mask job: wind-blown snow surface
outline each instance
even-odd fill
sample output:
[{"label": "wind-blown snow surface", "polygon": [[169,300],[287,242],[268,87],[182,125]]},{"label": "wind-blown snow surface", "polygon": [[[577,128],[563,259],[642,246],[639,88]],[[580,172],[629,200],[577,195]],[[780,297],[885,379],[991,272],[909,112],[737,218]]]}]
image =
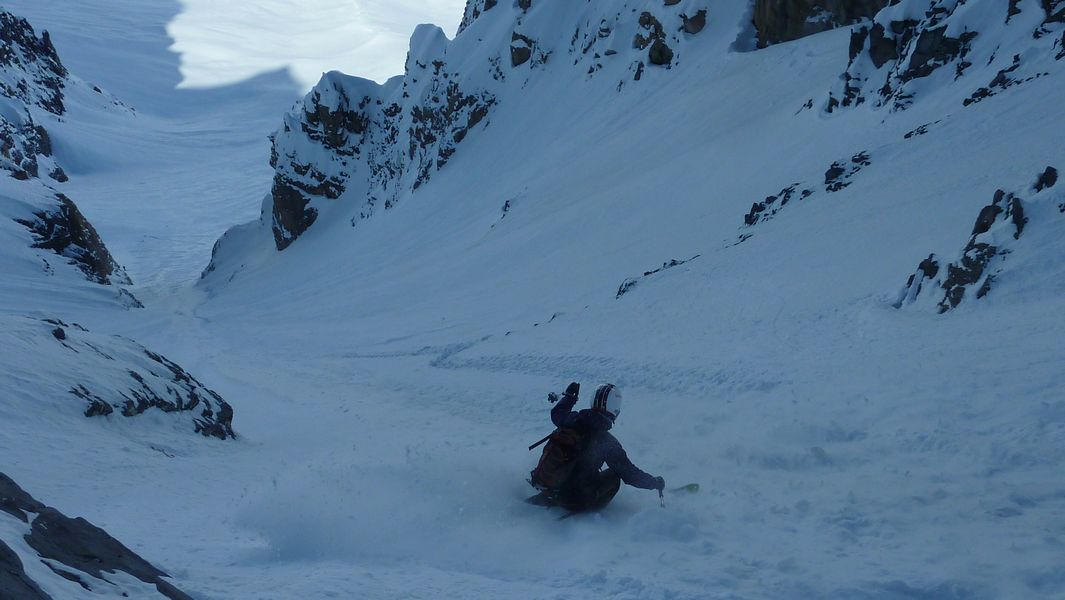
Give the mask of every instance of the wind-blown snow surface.
[{"label": "wind-blown snow surface", "polygon": [[[710,21],[669,71],[649,67],[619,95],[616,78],[586,77],[560,56],[506,100],[419,192],[351,227],[361,205],[334,204],[285,252],[275,252],[269,217],[241,228],[202,286],[180,287],[187,254],[158,283],[172,294],[143,296],[149,307],[125,316],[84,310],[84,324],[117,328],[180,362],[235,406],[242,442],[207,446],[179,435],[149,444],[82,425],[11,433],[12,476],[68,514],[83,514],[151,560],[161,556],[180,587],[197,597],[854,598],[1045,598],[1065,595],[1065,482],[1064,321],[1065,239],[1054,206],[1065,205],[1065,188],[1031,189],[1047,165],[1065,166],[1059,99],[1065,92],[1060,69],[965,107],[963,102],[1002,68],[975,63],[959,81],[924,86],[904,112],[864,106],[827,115],[818,109],[848,65],[846,29],[751,53],[729,51],[744,30],[745,7],[712,2]],[[626,390],[626,408],[615,432],[638,465],[676,485],[698,480],[701,493],[669,496],[663,511],[653,493],[627,489],[601,514],[563,521],[519,501],[532,491],[522,479],[536,459],[524,448],[549,430],[545,394],[573,380],[617,383]],[[988,294],[941,315],[928,302],[892,308],[909,274],[930,253],[954,262],[998,188],[1037,206]],[[230,174],[225,190],[248,186],[243,201],[206,189],[198,212],[232,224],[229,208],[269,189],[269,173],[241,171],[252,145],[208,155]],[[743,224],[752,204],[795,183],[816,191],[752,227]],[[155,261],[160,248],[114,245],[115,254],[132,272]],[[112,212],[112,226],[160,232],[169,225]],[[181,130],[177,126],[145,142],[142,151],[164,153]],[[829,194],[826,170],[842,160],[847,187]],[[172,173],[147,169],[147,189],[161,196]],[[1033,28],[1043,16],[1038,1],[1017,3]],[[104,215],[107,201],[82,194],[84,210]],[[697,254],[697,259],[644,278],[640,274]],[[618,299],[619,285],[630,277],[639,282]],[[71,440],[93,452],[71,455]]]}]

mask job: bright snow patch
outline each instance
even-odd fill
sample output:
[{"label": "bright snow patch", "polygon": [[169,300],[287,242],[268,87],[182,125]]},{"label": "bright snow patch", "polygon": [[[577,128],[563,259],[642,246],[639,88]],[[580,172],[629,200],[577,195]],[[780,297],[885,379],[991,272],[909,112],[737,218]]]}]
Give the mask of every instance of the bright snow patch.
[{"label": "bright snow patch", "polygon": [[313,0],[297,2],[286,0],[257,0],[250,2],[219,2],[215,0],[183,0],[184,10],[167,28],[174,41],[173,50],[182,55],[182,87],[211,87],[238,82],[267,71],[287,68],[307,88],[316,83],[323,72],[337,69],[381,82],[402,72],[410,32],[419,23],[434,23],[453,33],[461,16],[464,0],[357,0]]}]

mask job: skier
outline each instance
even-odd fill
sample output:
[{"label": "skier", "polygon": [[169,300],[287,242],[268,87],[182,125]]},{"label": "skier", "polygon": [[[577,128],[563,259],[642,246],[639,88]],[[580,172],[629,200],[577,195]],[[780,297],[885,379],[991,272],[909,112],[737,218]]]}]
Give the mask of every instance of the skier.
[{"label": "skier", "polygon": [[[572,410],[578,399],[580,384],[573,381],[551,411],[552,421],[557,428],[551,435],[537,468],[533,470],[530,483],[542,492],[528,499],[530,503],[548,506],[561,506],[572,512],[597,510],[606,506],[618,492],[622,481],[637,488],[662,491],[665,486],[664,478],[651,476],[635,466],[610,430],[621,410],[622,393],[614,384],[603,384],[597,389],[591,408],[578,411]],[[604,462],[608,468],[600,471]]]}]

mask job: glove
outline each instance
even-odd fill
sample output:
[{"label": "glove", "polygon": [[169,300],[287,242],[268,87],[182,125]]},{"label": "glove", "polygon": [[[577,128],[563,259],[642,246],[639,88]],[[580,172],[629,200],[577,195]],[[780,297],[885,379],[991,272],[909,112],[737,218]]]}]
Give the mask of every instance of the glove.
[{"label": "glove", "polygon": [[665,481],[663,477],[658,476],[655,478],[656,484],[655,490],[662,491],[665,489]]},{"label": "glove", "polygon": [[579,396],[580,384],[576,382],[572,382],[567,387],[564,394],[567,396]]}]

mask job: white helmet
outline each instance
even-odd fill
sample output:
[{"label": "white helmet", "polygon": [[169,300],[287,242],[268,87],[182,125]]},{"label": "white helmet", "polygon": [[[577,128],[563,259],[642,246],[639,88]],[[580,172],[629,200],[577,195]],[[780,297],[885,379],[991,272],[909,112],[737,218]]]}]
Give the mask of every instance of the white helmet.
[{"label": "white helmet", "polygon": [[602,384],[596,391],[592,404],[592,408],[598,410],[603,411],[611,415],[612,420],[616,420],[621,411],[622,395],[621,390],[612,384]]}]

